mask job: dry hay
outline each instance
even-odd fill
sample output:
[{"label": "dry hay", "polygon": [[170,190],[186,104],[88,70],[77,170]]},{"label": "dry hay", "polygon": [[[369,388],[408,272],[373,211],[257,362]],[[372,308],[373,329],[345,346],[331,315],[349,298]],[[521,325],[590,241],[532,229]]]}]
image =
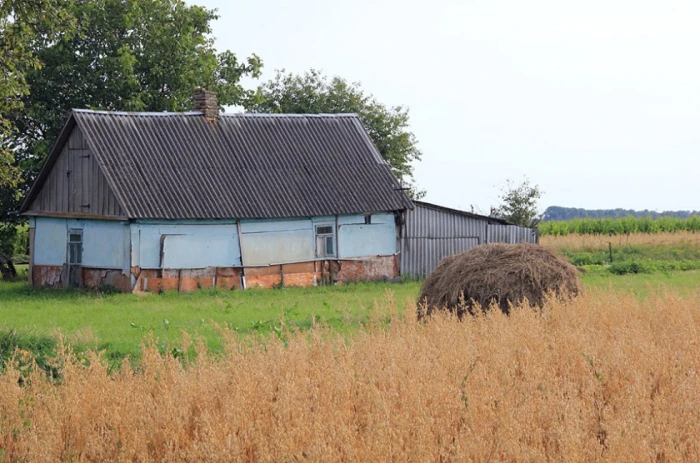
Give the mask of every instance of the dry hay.
[{"label": "dry hay", "polygon": [[445,257],[422,285],[421,292],[418,302],[418,318],[429,315],[436,309],[444,309],[454,312],[460,317],[468,312],[472,314],[477,304],[485,309],[495,303],[504,313],[508,313],[511,305],[518,305],[526,299],[531,305],[541,306],[549,292],[562,297],[576,296],[581,290],[580,282],[576,268],[547,249],[535,244],[523,243],[514,245],[497,243],[478,246],[461,254]]}]

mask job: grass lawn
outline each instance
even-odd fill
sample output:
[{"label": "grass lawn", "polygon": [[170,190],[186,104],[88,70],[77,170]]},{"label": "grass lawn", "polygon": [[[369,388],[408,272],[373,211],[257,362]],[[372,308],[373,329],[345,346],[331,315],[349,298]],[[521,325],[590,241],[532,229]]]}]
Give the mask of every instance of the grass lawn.
[{"label": "grass lawn", "polygon": [[[0,334],[14,330],[25,336],[56,336],[59,330],[76,349],[96,348],[106,350],[107,357],[116,360],[128,356],[139,358],[141,340],[150,333],[164,352],[180,347],[182,331],[205,338],[209,348],[215,351],[219,346],[218,326],[228,326],[244,335],[254,333],[268,334],[280,328],[282,319],[286,324],[305,328],[311,326],[313,319],[321,320],[340,331],[350,331],[368,319],[377,305],[380,316],[392,307],[402,310],[416,299],[420,286],[419,282],[396,284],[367,284],[314,288],[289,288],[270,290],[224,291],[205,290],[188,294],[168,293],[160,295],[104,294],[62,290],[37,290],[29,288],[25,282],[0,283]],[[623,291],[646,297],[662,285],[688,295],[700,289],[700,270],[686,272],[625,275],[597,274],[593,273],[582,276],[585,286],[592,289]],[[396,303],[387,303],[387,299],[394,299]],[[8,354],[0,351],[0,358]]]},{"label": "grass lawn", "polygon": [[646,297],[652,294],[660,288],[667,288],[671,290],[675,290],[684,295],[691,295],[700,291],[700,271],[694,269],[693,271],[639,274],[616,275],[597,273],[593,273],[584,275],[583,280],[585,287],[593,289],[610,290],[631,292],[640,297]]},{"label": "grass lawn", "polygon": [[[84,348],[106,349],[108,357],[123,358],[126,354],[138,358],[142,338],[151,332],[165,351],[179,346],[182,331],[205,338],[211,350],[219,347],[216,325],[229,327],[243,334],[256,333],[269,333],[281,326],[280,321],[303,328],[311,326],[313,319],[321,320],[340,331],[350,330],[369,318],[376,304],[384,310],[391,305],[402,309],[417,296],[420,283],[386,284],[382,283],[310,288],[289,288],[269,290],[225,291],[205,290],[187,294],[170,293],[137,295],[127,294],[102,294],[78,291],[30,289],[25,282],[0,283],[0,332],[12,329],[25,333],[40,335],[55,335],[59,330],[71,344]],[[386,298],[393,298],[397,304],[386,304]]]}]

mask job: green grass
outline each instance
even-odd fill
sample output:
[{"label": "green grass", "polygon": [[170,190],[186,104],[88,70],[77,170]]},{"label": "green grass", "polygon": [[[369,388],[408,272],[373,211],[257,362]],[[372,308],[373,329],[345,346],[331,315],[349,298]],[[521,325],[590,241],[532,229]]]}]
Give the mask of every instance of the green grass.
[{"label": "green grass", "polygon": [[610,290],[622,292],[631,292],[640,297],[647,297],[653,294],[661,288],[667,288],[671,290],[677,291],[682,295],[691,295],[700,292],[700,271],[694,270],[689,271],[641,274],[613,275],[609,273],[598,273],[592,272],[583,276],[583,281],[586,288],[602,290]]},{"label": "green grass", "polygon": [[[612,246],[612,259],[613,263],[640,261],[674,261],[678,262],[687,261],[700,261],[700,247],[689,244],[683,245],[679,244],[670,246],[643,246],[639,245],[633,246]],[[610,254],[608,250],[577,251],[569,251],[565,250],[560,253],[573,264],[578,266],[587,265],[602,265],[610,263]]]},{"label": "green grass", "polygon": [[560,254],[575,266],[583,267],[596,273],[606,272],[619,275],[645,273],[645,274],[673,272],[695,270],[700,270],[700,247],[691,243],[679,243],[672,245],[635,245],[613,246],[611,255],[609,250],[561,250]]},{"label": "green grass", "polygon": [[[106,357],[115,363],[127,356],[138,359],[143,338],[153,337],[163,352],[177,352],[182,342],[182,330],[193,336],[202,336],[210,350],[217,351],[221,346],[217,326],[227,326],[245,336],[253,334],[270,335],[285,324],[303,329],[310,327],[314,320],[321,320],[340,332],[350,332],[369,319],[376,306],[385,307],[395,305],[401,310],[414,301],[419,292],[420,282],[397,284],[384,283],[312,288],[287,288],[271,290],[225,291],[205,290],[187,294],[174,293],[137,295],[127,294],[106,294],[66,290],[48,290],[32,289],[23,281],[8,283],[0,281],[0,359],[8,357],[16,346],[34,350],[33,346],[39,346],[42,352],[52,346],[59,333],[78,351],[95,348],[106,351]],[[582,276],[586,288],[631,292],[645,298],[660,286],[665,286],[686,294],[694,294],[700,286],[700,271],[673,272],[619,276],[604,272],[593,271]],[[387,299],[395,300],[396,304],[387,304]]]},{"label": "green grass", "polygon": [[182,331],[205,338],[210,349],[217,350],[220,346],[217,326],[227,326],[243,334],[273,332],[281,327],[281,322],[302,328],[310,327],[314,320],[322,321],[340,331],[351,330],[368,319],[376,303],[383,305],[386,297],[394,297],[400,309],[417,296],[420,283],[386,284],[382,283],[313,288],[289,288],[270,290],[225,291],[205,290],[187,294],[170,293],[137,295],[127,294],[103,294],[79,291],[31,289],[25,282],[0,283],[0,332],[14,330],[40,336],[46,335],[55,336],[60,332],[72,344],[81,348],[105,349],[108,357],[118,359],[128,356],[139,357],[141,340],[151,333],[163,350],[170,351],[180,345]]}]

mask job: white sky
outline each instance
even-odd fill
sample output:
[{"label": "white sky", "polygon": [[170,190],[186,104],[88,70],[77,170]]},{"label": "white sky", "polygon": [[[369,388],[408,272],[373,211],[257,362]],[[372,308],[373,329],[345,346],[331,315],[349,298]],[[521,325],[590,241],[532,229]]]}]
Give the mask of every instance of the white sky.
[{"label": "white sky", "polygon": [[553,205],[592,208],[625,208],[661,210],[700,209],[700,58],[700,2],[667,0],[546,1],[370,0],[323,1],[319,0],[187,0],[192,3],[218,9],[221,17],[213,26],[218,50],[229,49],[242,58],[256,52],[264,61],[263,81],[273,77],[275,68],[301,73],[312,67],[360,83],[383,104],[409,106],[413,129],[424,155],[416,170],[417,183],[428,192],[426,200],[447,206],[486,212],[498,202],[499,189],[508,177],[517,181],[526,176],[545,190],[540,209]]}]

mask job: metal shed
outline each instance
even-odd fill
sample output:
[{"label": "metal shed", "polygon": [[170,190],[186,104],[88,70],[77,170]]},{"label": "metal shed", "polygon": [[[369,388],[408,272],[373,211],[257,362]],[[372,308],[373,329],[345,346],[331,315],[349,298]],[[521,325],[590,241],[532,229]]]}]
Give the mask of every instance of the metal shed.
[{"label": "metal shed", "polygon": [[496,242],[513,244],[523,242],[537,243],[539,238],[538,229],[518,226],[499,219],[414,200],[414,209],[406,212],[401,242],[400,269],[403,276],[422,278],[429,274],[445,256],[464,252],[477,245]]}]

